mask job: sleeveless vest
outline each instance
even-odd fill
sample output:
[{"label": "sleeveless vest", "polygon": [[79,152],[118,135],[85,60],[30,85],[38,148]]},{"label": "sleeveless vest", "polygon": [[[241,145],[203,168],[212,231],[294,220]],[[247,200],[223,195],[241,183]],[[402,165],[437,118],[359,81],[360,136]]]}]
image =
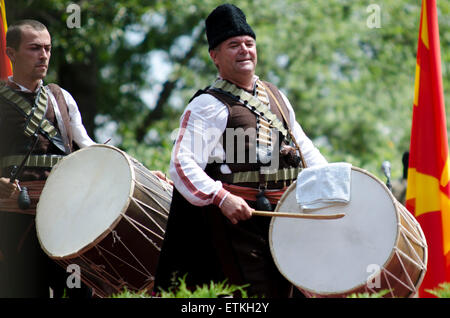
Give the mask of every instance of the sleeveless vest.
[{"label": "sleeveless vest", "polygon": [[[27,137],[24,133],[24,128],[26,124],[27,118],[22,114],[12,105],[8,103],[2,98],[0,98],[0,160],[5,157],[16,155],[25,155],[28,151],[33,137]],[[54,96],[67,132],[67,137],[69,145],[69,152],[73,152],[73,138],[70,126],[70,119],[67,105],[62,92],[59,86],[55,84],[49,84],[48,87]],[[47,138],[43,134],[39,133],[37,143],[31,155],[67,155],[57,147]],[[43,179],[47,177],[50,170],[49,168],[27,167],[25,166],[20,180],[26,181]],[[52,99],[48,97],[48,105],[44,117],[59,131],[57,122],[53,108]],[[36,93],[28,93],[15,90],[9,82],[7,85],[26,100],[33,106],[36,97]],[[9,177],[12,167],[3,167],[2,172],[2,176]]]},{"label": "sleeveless vest", "polygon": [[[247,107],[243,103],[229,95],[219,91],[211,89],[207,89],[204,93],[207,93],[215,97],[225,104],[229,112],[226,129],[222,136],[222,145],[227,159],[223,162],[227,165],[233,173],[251,171],[259,171],[261,167],[270,165],[270,163],[257,162],[255,152],[256,146],[254,143],[256,142],[257,124],[258,116]],[[279,163],[277,169],[289,168],[290,167],[279,153],[284,139],[280,132],[275,130],[277,135],[273,140],[278,143],[275,147],[275,151],[272,155],[272,161],[276,155]],[[216,180],[221,180],[220,166],[224,163],[212,162],[206,166],[205,171],[210,177]],[[288,109],[278,89],[272,83],[264,82],[266,88],[271,90],[278,102],[284,113],[288,115]],[[268,94],[271,112],[276,115],[286,128],[287,126],[276,104],[275,100]],[[238,147],[242,140],[245,140],[244,153]],[[256,184],[238,184],[244,186],[249,186],[254,187]],[[227,155],[227,149],[233,151],[232,156]],[[232,133],[227,133],[227,129],[230,129]],[[231,136],[233,140],[226,140]]]}]

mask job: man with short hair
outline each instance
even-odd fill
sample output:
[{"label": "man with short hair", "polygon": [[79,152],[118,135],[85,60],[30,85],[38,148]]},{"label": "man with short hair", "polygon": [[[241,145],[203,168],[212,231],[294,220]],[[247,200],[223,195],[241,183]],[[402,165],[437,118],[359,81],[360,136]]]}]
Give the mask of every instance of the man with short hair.
[{"label": "man with short hair", "polygon": [[292,292],[292,287],[278,271],[271,256],[268,238],[270,217],[251,216],[254,210],[273,210],[284,191],[296,178],[301,168],[327,162],[296,122],[294,111],[287,98],[272,84],[261,80],[254,74],[257,62],[256,35],[247,22],[244,13],[234,5],[226,4],[214,9],[206,20],[206,32],[209,45],[209,53],[219,72],[219,77],[212,85],[196,94],[187,106],[181,118],[181,127],[173,149],[170,167],[170,174],[175,186],[166,232],[155,282],[156,290],[171,288],[174,277],[185,277],[189,287],[226,280],[230,283],[240,285],[249,284],[248,290],[250,295],[273,297],[288,297]]},{"label": "man with short hair", "polygon": [[[77,104],[69,93],[55,84],[44,85],[43,80],[47,74],[51,53],[51,37],[46,27],[40,22],[33,20],[22,20],[9,26],[6,36],[6,53],[10,59],[13,67],[13,74],[0,88],[0,257],[0,297],[49,297],[49,286],[53,277],[49,271],[64,271],[45,255],[39,245],[35,230],[34,215],[39,194],[53,166],[62,158],[77,149],[94,144],[93,140],[89,137],[83,124]],[[28,187],[32,204],[27,208],[18,206],[18,194],[23,187]],[[54,292],[61,296],[63,291],[53,283]],[[16,170],[24,163],[22,171]],[[62,276],[57,283],[64,283]],[[14,175],[16,180],[9,180]]]}]

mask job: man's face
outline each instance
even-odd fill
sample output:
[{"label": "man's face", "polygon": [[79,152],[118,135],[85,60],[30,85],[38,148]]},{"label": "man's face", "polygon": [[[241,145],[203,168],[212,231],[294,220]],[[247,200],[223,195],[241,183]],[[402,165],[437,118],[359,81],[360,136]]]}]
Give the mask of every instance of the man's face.
[{"label": "man's face", "polygon": [[213,61],[218,67],[220,76],[225,79],[232,80],[237,77],[254,74],[257,61],[256,41],[250,36],[245,35],[243,36],[238,36],[230,38],[224,41],[217,47],[209,52]]},{"label": "man's face", "polygon": [[14,77],[29,81],[34,81],[42,79],[46,76],[51,54],[51,38],[49,33],[47,30],[37,31],[30,27],[26,26],[22,28],[21,41],[19,48],[17,50],[13,48],[7,48],[7,52],[13,65],[14,73]]}]

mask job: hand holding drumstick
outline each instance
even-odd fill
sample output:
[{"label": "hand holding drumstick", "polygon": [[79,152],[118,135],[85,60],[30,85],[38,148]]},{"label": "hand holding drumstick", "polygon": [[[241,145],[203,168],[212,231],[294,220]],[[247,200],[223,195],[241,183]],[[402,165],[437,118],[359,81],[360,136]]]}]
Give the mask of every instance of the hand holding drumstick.
[{"label": "hand holding drumstick", "polygon": [[17,179],[14,183],[11,183],[9,178],[1,177],[0,180],[0,198],[9,198],[14,195],[14,194],[18,189]]},{"label": "hand holding drumstick", "polygon": [[246,220],[253,216],[285,217],[297,218],[322,220],[329,219],[336,219],[344,217],[346,215],[343,213],[331,214],[314,214],[296,213],[280,212],[258,211],[253,209],[249,206],[245,200],[238,196],[229,193],[220,207],[223,214],[234,224],[236,224],[240,221]]}]

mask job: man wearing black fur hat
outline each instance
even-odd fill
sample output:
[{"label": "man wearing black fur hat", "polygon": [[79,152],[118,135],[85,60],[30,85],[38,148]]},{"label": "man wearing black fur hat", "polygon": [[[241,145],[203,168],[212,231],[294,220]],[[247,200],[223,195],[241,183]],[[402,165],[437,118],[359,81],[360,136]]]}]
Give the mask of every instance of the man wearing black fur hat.
[{"label": "man wearing black fur hat", "polygon": [[191,100],[181,117],[180,130],[173,148],[170,171],[175,186],[166,233],[156,277],[155,290],[170,288],[174,277],[182,277],[186,274],[187,285],[192,287],[228,279],[228,283],[239,285],[249,284],[248,291],[250,295],[270,297],[289,297],[293,288],[278,271],[273,261],[268,240],[269,218],[251,215],[254,210],[273,210],[284,191],[296,178],[301,167],[327,163],[296,121],[293,109],[286,97],[272,84],[260,80],[254,73],[257,62],[256,35],[247,22],[244,13],[234,5],[226,4],[215,8],[206,19],[206,30],[210,56],[220,75],[211,86],[198,92]]}]

